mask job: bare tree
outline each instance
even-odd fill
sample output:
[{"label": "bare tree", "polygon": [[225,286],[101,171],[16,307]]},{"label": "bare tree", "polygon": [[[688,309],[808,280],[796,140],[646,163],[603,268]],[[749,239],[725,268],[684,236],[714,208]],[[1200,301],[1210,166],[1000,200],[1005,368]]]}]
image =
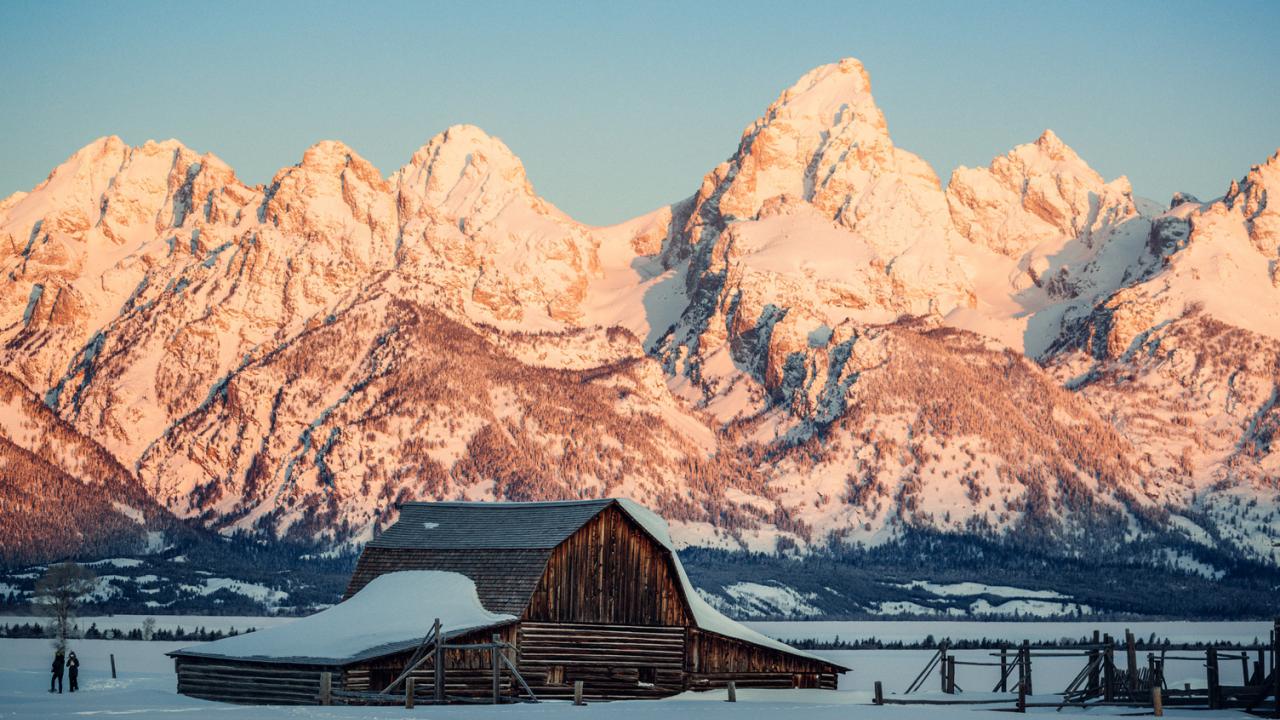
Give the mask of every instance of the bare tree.
[{"label": "bare tree", "polygon": [[57,649],[65,649],[67,639],[71,633],[75,616],[75,611],[82,597],[94,589],[96,577],[92,571],[74,562],[69,561],[50,566],[43,577],[36,582],[34,598],[35,602],[50,618],[50,623]]}]

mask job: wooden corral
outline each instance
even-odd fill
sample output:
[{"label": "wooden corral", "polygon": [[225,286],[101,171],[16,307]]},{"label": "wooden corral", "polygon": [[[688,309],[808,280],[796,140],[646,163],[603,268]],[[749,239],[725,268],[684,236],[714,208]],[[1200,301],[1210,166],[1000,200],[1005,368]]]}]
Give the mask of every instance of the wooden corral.
[{"label": "wooden corral", "polygon": [[[1103,706],[1150,707],[1155,715],[1162,716],[1164,707],[1216,709],[1242,709],[1253,714],[1280,718],[1280,619],[1276,620],[1268,644],[1178,650],[1167,646],[1148,649],[1144,664],[1139,659],[1138,645],[1132,632],[1126,631],[1123,644],[1095,630],[1092,643],[1039,648],[1024,640],[1023,645],[991,653],[992,661],[957,661],[944,642],[900,697],[885,696],[882,681],[875,681],[874,705],[960,705],[1014,703],[1014,709],[1022,713],[1029,707],[1082,707]],[[957,665],[1000,667],[999,679],[991,693],[1011,693],[1007,700],[989,697],[972,700],[960,697],[917,696],[937,668],[943,696],[953,696],[962,692],[956,680]],[[1055,693],[1061,700],[1033,702],[1033,657],[1078,657],[1086,662],[1065,689]],[[1166,679],[1165,665],[1178,662],[1200,664],[1205,670],[1204,686],[1170,687]],[[1223,683],[1222,662],[1239,663],[1240,685]]]},{"label": "wooden corral", "polygon": [[[579,681],[585,700],[659,698],[687,690],[735,687],[834,689],[845,668],[766,638],[720,615],[692,592],[660,520],[644,509],[624,501],[605,499],[548,503],[412,503],[402,506],[400,520],[365,548],[345,595],[350,599],[381,575],[405,571],[452,572],[470,579],[485,611],[510,615],[513,620],[447,637],[438,652],[443,652],[442,693],[436,693],[438,653],[415,643],[328,664],[269,663],[259,658],[220,658],[216,662],[175,652],[181,693],[240,702],[317,702],[322,674],[327,673],[335,701],[389,703],[412,687],[415,700],[496,701],[572,698]],[[422,597],[422,634],[432,626],[432,597]],[[286,681],[275,696],[263,689],[274,677]]]}]

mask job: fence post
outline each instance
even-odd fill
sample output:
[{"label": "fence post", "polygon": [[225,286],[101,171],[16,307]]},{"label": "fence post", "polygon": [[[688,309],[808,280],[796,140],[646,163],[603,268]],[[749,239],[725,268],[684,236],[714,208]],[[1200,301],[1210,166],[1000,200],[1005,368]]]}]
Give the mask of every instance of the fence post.
[{"label": "fence post", "polygon": [[1024,639],[1023,644],[1023,648],[1025,660],[1026,695],[1034,695],[1032,669],[1031,651],[1029,641]]},{"label": "fence post", "polygon": [[1088,690],[1090,694],[1094,693],[1098,690],[1100,682],[1100,670],[1099,666],[1100,652],[1097,647],[1100,643],[1100,632],[1095,629],[1092,634],[1092,643],[1095,647],[1090,650],[1088,655],[1090,670],[1088,680]]},{"label": "fence post", "polygon": [[882,682],[878,680],[874,682],[874,704],[879,706],[884,704],[883,695]]},{"label": "fence post", "polygon": [[998,687],[998,692],[1007,692],[1007,675],[1008,671],[1007,662],[1007,650],[1005,644],[1002,643],[1000,650],[1000,681]]},{"label": "fence post", "polygon": [[500,669],[498,652],[501,639],[501,635],[495,633],[492,637],[491,657],[492,665],[492,703],[497,705],[500,701]]},{"label": "fence post", "polygon": [[415,679],[411,676],[405,680],[405,690],[404,707],[407,709],[414,709],[415,691]]},{"label": "fence post", "polygon": [[1104,683],[1104,700],[1110,703],[1114,698],[1114,644],[1113,640],[1109,634],[1104,634],[1104,641],[1105,644],[1104,655],[1103,679]]},{"label": "fence post", "polygon": [[1273,695],[1274,702],[1273,717],[1280,718],[1280,617],[1276,617],[1272,633],[1272,661]]},{"label": "fence post", "polygon": [[1161,687],[1156,684],[1151,688],[1153,713],[1155,717],[1162,717],[1163,715],[1162,692]]},{"label": "fence post", "polygon": [[1025,693],[1027,679],[1026,676],[1026,666],[1024,662],[1024,650],[1019,648],[1014,661],[1017,667],[1018,677],[1018,690],[1021,695]]},{"label": "fence post", "polygon": [[1018,689],[1018,696],[1016,710],[1019,713],[1026,713],[1026,705],[1027,691],[1026,684],[1020,681]]},{"label": "fence post", "polygon": [[574,695],[573,704],[576,706],[580,706],[584,705],[583,698],[583,680],[574,680]]},{"label": "fence post", "polygon": [[433,700],[435,704],[443,704],[445,700],[444,686],[445,682],[445,655],[443,629],[439,619],[436,618],[434,623],[435,633],[435,651],[433,685]]},{"label": "fence post", "polygon": [[953,655],[948,658],[947,677],[947,694],[954,694],[956,686],[955,678],[956,674],[956,657]]},{"label": "fence post", "polygon": [[730,680],[727,685],[727,702],[736,702],[736,684],[734,681]]},{"label": "fence post", "polygon": [[1213,648],[1206,649],[1206,664],[1208,695],[1209,709],[1217,709],[1219,706],[1219,670],[1218,665],[1217,650]]},{"label": "fence post", "polygon": [[941,689],[943,693],[947,693],[947,670],[948,662],[947,645],[944,641],[939,647],[940,657],[939,666],[941,682]]},{"label": "fence post", "polygon": [[116,663],[115,662],[114,653],[110,653],[110,659],[111,675],[112,679],[116,679],[117,677]]},{"label": "fence post", "polygon": [[332,698],[331,694],[332,684],[332,672],[326,671],[321,673],[320,680],[319,701],[321,706],[327,706],[332,704]]},{"label": "fence post", "polygon": [[1138,686],[1138,675],[1135,636],[1130,630],[1125,629],[1126,657],[1128,676],[1127,683],[1132,698]]}]

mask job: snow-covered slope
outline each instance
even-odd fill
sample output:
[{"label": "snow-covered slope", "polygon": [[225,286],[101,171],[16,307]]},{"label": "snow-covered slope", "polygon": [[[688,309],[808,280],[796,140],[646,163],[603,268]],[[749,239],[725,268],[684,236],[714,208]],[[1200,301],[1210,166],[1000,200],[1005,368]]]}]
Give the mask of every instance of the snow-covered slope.
[{"label": "snow-covered slope", "polygon": [[947,318],[951,324],[996,338],[1006,345],[1039,358],[1060,334],[1063,318],[1087,309],[1099,298],[1142,276],[1158,258],[1150,255],[1146,242],[1152,226],[1153,204],[1134,198],[1128,180],[1122,177],[1107,183],[1049,129],[1033,143],[1019,146],[1006,155],[994,159],[988,168],[958,168],[947,186],[948,205],[955,228],[974,244],[966,249],[964,261],[974,271],[976,304],[954,309]]},{"label": "snow-covered slope", "polygon": [[[0,367],[77,433],[97,443],[160,505],[210,527],[337,544],[367,538],[393,519],[395,502],[414,498],[525,499],[629,494],[670,517],[677,542],[771,550],[887,540],[916,527],[1003,537],[1065,552],[1144,538],[1193,543],[1275,563],[1264,534],[1277,523],[1276,388],[1280,386],[1279,219],[1267,202],[1280,185],[1280,159],[1271,157],[1211,204],[1180,196],[1167,212],[1135,196],[1124,177],[1107,182],[1051,131],[978,169],[958,168],[945,188],[924,160],[894,145],[861,63],[850,58],[812,70],[776,99],[688,198],[612,227],[586,227],[537,196],[513,151],[473,126],[455,126],[433,138],[388,178],[341,142],[320,142],[263,186],[247,186],[218,158],[169,141],[133,147],[108,137],[80,149],[36,188],[0,202]],[[83,480],[84,467],[62,463],[63,472]]]}]

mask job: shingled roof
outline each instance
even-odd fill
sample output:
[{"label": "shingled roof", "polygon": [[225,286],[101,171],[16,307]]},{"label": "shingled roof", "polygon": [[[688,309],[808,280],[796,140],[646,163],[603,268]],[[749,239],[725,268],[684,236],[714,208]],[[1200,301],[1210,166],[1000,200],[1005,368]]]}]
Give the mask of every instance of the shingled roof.
[{"label": "shingled roof", "polygon": [[378,575],[399,570],[424,569],[458,572],[474,580],[481,603],[492,611],[520,615],[528,605],[553,549],[617,500],[607,499],[519,503],[471,502],[413,502],[402,504],[398,521],[365,547],[344,596],[351,597]]},{"label": "shingled roof", "polygon": [[399,520],[367,545],[374,548],[407,548],[437,550],[508,549],[553,549],[607,507],[615,503],[614,499],[517,503],[476,502],[412,502],[401,505]]}]

